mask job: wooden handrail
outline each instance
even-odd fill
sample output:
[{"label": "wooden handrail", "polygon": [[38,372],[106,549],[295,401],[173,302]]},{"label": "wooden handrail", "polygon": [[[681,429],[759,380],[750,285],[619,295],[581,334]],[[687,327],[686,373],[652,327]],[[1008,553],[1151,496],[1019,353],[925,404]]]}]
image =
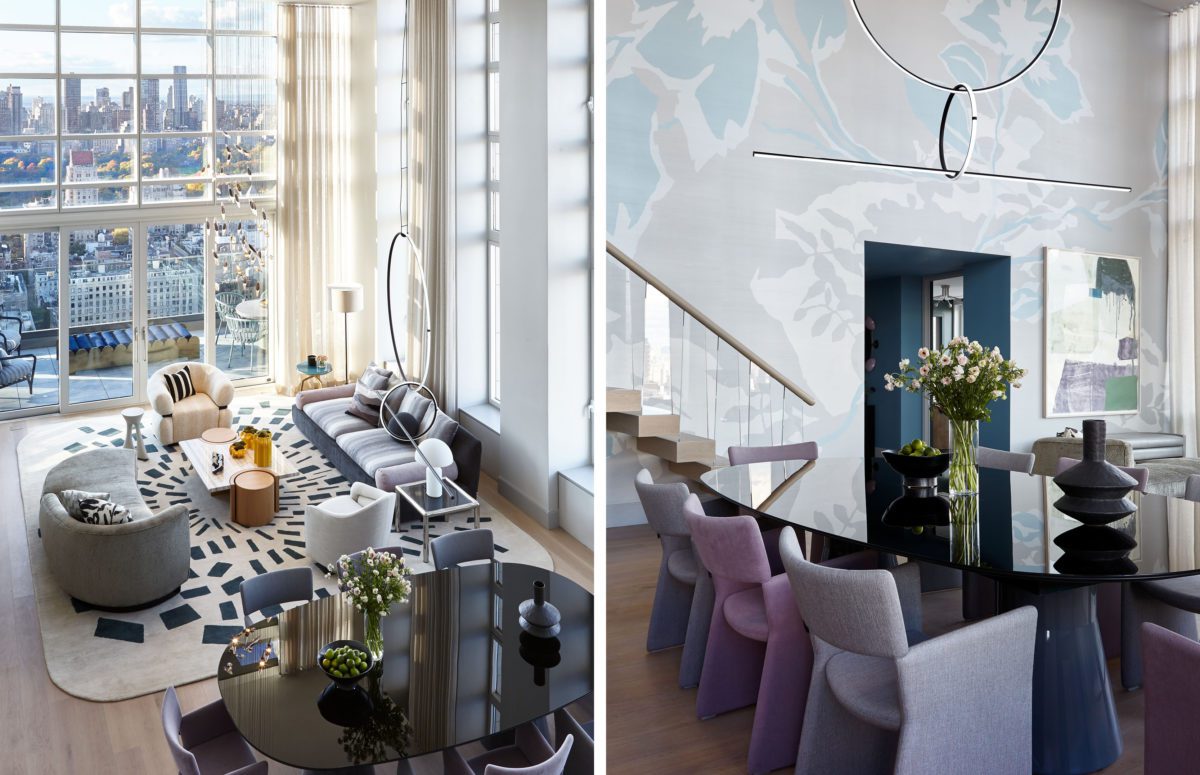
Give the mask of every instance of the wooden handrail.
[{"label": "wooden handrail", "polygon": [[678,294],[611,243],[607,241],[607,252],[631,272],[661,293],[670,301],[712,332],[748,360],[808,405],[815,406],[815,399],[808,393],[767,363],[718,324]]}]

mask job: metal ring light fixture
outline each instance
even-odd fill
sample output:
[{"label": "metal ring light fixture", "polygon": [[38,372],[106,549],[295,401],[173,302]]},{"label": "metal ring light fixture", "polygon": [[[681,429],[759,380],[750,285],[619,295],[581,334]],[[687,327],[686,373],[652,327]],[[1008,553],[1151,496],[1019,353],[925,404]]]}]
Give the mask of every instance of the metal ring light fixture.
[{"label": "metal ring light fixture", "polygon": [[[968,177],[1008,180],[1043,185],[1057,185],[1125,193],[1131,192],[1131,187],[973,171],[967,169],[973,155],[977,133],[978,115],[975,95],[1000,89],[1014,82],[1026,74],[1040,59],[1049,47],[1060,20],[1063,0],[1056,0],[1053,20],[1043,43],[1031,60],[1016,73],[997,83],[974,87],[961,83],[951,86],[922,77],[902,64],[885,49],[870,29],[858,5],[858,0],[850,0],[850,4],[859,23],[874,47],[891,63],[908,76],[932,88],[948,93],[939,131],[939,149],[940,169],[921,166],[781,153],[769,151],[753,151],[752,157],[834,164],[916,173],[942,175],[952,180]],[[960,167],[954,172],[947,167],[945,156],[945,130],[951,105],[958,93],[965,93],[968,99],[970,115],[970,130],[967,150]]]},{"label": "metal ring light fixture", "polygon": [[[922,77],[903,65],[885,49],[868,26],[856,0],[849,0],[859,23],[877,50],[896,67],[911,77],[933,88],[952,93],[959,90],[964,85],[950,86]],[[1057,0],[1053,20],[1044,42],[1032,59],[1017,73],[997,83],[973,88],[974,93],[983,93],[999,89],[1019,79],[1036,64],[1047,49],[1057,28],[1061,13],[1062,0]]]},{"label": "metal ring light fixture", "polygon": [[[381,424],[392,437],[400,441],[408,441],[415,447],[417,441],[425,437],[432,429],[440,409],[436,398],[428,386],[421,382],[411,381],[405,381],[396,385],[387,392],[380,404],[380,418]],[[402,388],[409,388],[419,393],[424,392],[433,405],[434,413],[425,412],[430,418],[428,425],[423,428],[418,425],[416,433],[410,433],[400,418],[400,412],[389,407],[389,400],[395,392]],[[393,420],[403,434],[397,434],[393,426]]]},{"label": "metal ring light fixture", "polygon": [[[948,96],[944,107],[939,130],[939,159],[943,170],[947,172],[947,177],[951,179],[957,179],[964,173],[972,157],[975,145],[978,116],[976,99],[973,90],[964,84],[958,84]],[[968,107],[970,120],[968,145],[959,169],[952,172],[947,168],[945,154],[945,130],[950,109],[956,96],[959,92],[965,92],[968,98]]]}]

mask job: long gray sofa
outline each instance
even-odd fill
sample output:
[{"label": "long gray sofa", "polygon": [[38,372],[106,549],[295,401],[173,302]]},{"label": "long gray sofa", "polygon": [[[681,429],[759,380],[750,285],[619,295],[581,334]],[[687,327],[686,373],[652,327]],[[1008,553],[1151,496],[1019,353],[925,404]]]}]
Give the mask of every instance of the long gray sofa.
[{"label": "long gray sofa", "polygon": [[[187,579],[191,559],[187,507],[181,503],[153,514],[141,497],[136,478],[135,450],[116,448],[85,451],[63,460],[47,473],[38,510],[42,542],[52,574],[64,591],[78,600],[100,608],[125,609],[147,606],[173,595]],[[68,489],[110,493],[110,499],[128,508],[134,521],[115,525],[83,524],[69,515],[58,494]]]},{"label": "long gray sofa", "polygon": [[[393,491],[397,485],[423,480],[426,469],[407,442],[396,441],[388,432],[346,412],[353,403],[354,384],[304,391],[297,394],[292,410],[293,422],[347,480],[371,485],[387,492]],[[441,438],[450,446],[455,463],[442,472],[473,497],[477,494],[483,446],[476,437],[447,415],[439,411],[430,435]],[[414,516],[401,506],[401,518]]]}]

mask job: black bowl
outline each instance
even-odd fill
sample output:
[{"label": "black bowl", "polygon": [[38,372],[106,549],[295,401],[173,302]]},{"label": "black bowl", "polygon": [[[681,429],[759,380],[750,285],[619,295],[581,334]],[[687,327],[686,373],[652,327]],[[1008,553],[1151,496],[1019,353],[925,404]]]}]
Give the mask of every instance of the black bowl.
[{"label": "black bowl", "polygon": [[942,453],[931,456],[907,456],[893,450],[885,450],[881,453],[885,460],[893,469],[904,477],[915,478],[936,478],[945,472],[948,468],[951,457],[951,453]]},{"label": "black bowl", "polygon": [[[375,661],[366,645],[358,641],[345,639],[331,642],[320,649],[317,655],[317,666],[337,685],[342,688],[351,688],[375,666]],[[321,665],[322,660],[327,652],[343,646],[349,646],[366,655],[367,666],[359,675],[352,677],[341,677],[333,675],[330,671]]]}]

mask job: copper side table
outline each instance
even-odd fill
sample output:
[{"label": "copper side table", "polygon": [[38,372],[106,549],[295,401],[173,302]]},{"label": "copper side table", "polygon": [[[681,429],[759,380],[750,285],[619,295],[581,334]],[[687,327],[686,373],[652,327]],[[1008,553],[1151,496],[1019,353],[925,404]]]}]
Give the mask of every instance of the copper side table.
[{"label": "copper side table", "polygon": [[230,517],[233,522],[248,527],[260,527],[271,523],[279,509],[279,495],[278,478],[268,470],[260,469],[253,469],[237,473],[232,479],[230,485]]}]

